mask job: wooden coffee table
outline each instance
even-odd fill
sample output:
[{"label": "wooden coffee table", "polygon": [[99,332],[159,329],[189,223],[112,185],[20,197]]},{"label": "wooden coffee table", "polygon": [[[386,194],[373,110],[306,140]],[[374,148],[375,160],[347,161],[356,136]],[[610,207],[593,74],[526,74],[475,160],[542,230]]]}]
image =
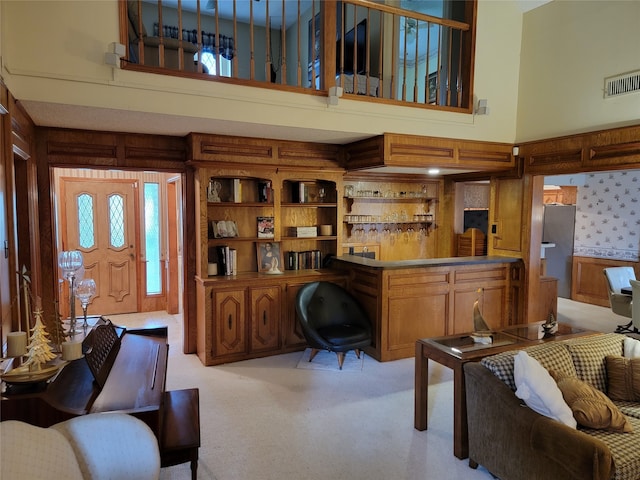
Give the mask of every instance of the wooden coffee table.
[{"label": "wooden coffee table", "polygon": [[469,334],[455,335],[423,339],[416,341],[415,360],[415,392],[414,427],[421,431],[427,429],[428,404],[428,361],[431,360],[452,369],[454,374],[454,409],[453,413],[454,419],[453,433],[454,441],[454,455],[461,459],[468,458],[468,433],[465,384],[463,367],[466,362],[479,361],[484,357],[505,351],[521,349],[532,345],[575,337],[597,334],[601,333],[578,328],[559,323],[557,334],[538,339],[539,326],[543,321],[529,324],[513,326],[494,332],[492,345],[475,343]]}]

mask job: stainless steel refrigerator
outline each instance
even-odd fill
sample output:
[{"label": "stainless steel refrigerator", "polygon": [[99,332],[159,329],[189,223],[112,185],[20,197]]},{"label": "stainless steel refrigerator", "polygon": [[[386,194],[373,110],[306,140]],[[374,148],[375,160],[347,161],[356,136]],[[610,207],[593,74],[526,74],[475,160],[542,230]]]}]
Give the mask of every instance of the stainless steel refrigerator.
[{"label": "stainless steel refrigerator", "polygon": [[572,261],[574,241],[575,215],[576,210],[575,205],[545,205],[544,210],[543,242],[556,244],[553,248],[545,248],[546,266],[546,276],[558,278],[558,297],[571,298]]}]

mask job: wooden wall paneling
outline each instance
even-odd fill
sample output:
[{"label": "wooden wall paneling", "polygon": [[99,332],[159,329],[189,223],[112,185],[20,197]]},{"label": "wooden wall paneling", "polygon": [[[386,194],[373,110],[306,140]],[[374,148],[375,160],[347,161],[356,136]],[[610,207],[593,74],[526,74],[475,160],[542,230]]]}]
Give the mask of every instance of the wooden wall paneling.
[{"label": "wooden wall paneling", "polygon": [[194,162],[214,161],[218,164],[241,164],[266,166],[271,165],[279,167],[294,166],[336,168],[340,166],[341,148],[336,145],[305,142],[283,141],[243,137],[197,134],[189,134],[188,139]]},{"label": "wooden wall paneling", "polygon": [[0,80],[0,105],[4,113],[0,114],[0,203],[1,207],[0,214],[0,354],[2,354],[6,338],[6,334],[14,329],[13,321],[19,318],[17,305],[12,300],[17,297],[18,291],[17,277],[14,272],[16,271],[16,239],[15,216],[13,158],[11,138],[11,121],[9,113],[9,93],[5,85]]},{"label": "wooden wall paneling", "polygon": [[515,158],[512,154],[512,144],[472,141],[435,137],[394,134],[387,133],[378,137],[357,142],[346,146],[346,158],[345,167],[350,170],[385,166],[418,168],[432,166],[471,169],[482,171],[506,171],[514,169],[516,165]]},{"label": "wooden wall paneling", "polygon": [[345,152],[344,166],[350,170],[357,170],[363,168],[384,166],[384,136],[379,136],[373,138],[351,143],[345,147]]},{"label": "wooden wall paneling", "polygon": [[529,173],[535,173],[556,174],[568,172],[576,172],[581,171],[583,154],[583,138],[569,137],[560,139],[552,143],[539,143],[525,144],[521,145],[519,154],[525,159],[525,171]]},{"label": "wooden wall paneling", "polygon": [[595,171],[616,170],[630,168],[637,168],[640,161],[640,126],[634,126],[608,129],[582,134],[559,137],[524,143],[520,147],[520,155],[526,159],[525,166],[526,172],[546,175]]},{"label": "wooden wall paneling", "polygon": [[50,173],[50,167],[126,169],[144,171],[148,170],[177,173],[182,175],[184,215],[183,241],[184,249],[184,266],[183,318],[185,331],[183,349],[186,354],[195,352],[197,335],[196,326],[195,263],[197,240],[195,229],[195,198],[193,173],[187,163],[188,146],[183,138],[151,135],[101,132],[50,128],[39,128],[36,138],[39,162],[38,175],[38,186],[40,198],[50,200],[40,202],[40,211],[45,229],[41,226],[40,244],[42,255],[42,263],[45,267],[42,277],[47,289],[43,296],[46,302],[53,304],[57,296],[58,281],[55,245],[56,241],[52,208],[53,203],[54,181]]},{"label": "wooden wall paneling", "polygon": [[[34,125],[30,118],[19,103],[9,94],[9,114],[11,122],[11,138],[13,153],[15,189],[14,198],[16,209],[15,223],[17,230],[17,272],[25,268],[30,274],[30,288],[33,299],[42,298],[41,258],[39,243],[39,221],[36,159],[34,155]],[[25,310],[25,305],[21,304],[21,318],[33,318],[32,311],[36,308],[34,303],[30,309],[30,313]]]},{"label": "wooden wall paneling", "polygon": [[608,259],[577,256],[573,256],[572,265],[572,280],[571,299],[573,300],[605,307],[610,307],[607,290],[607,284],[604,276],[603,269],[608,267],[629,266],[633,267],[637,278],[640,278],[640,263]]}]

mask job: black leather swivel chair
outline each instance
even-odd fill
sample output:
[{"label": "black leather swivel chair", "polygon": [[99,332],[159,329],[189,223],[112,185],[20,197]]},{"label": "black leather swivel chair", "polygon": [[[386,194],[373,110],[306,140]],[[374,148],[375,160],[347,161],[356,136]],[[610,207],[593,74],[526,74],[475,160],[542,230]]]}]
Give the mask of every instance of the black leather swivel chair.
[{"label": "black leather swivel chair", "polygon": [[298,292],[296,299],[296,308],[303,332],[308,343],[312,349],[309,361],[312,361],[319,350],[327,350],[337,353],[339,368],[342,369],[345,353],[350,350],[355,350],[357,357],[360,358],[360,350],[371,344],[372,333],[371,324],[366,313],[354,297],[341,287],[330,282],[320,282],[306,283]]}]

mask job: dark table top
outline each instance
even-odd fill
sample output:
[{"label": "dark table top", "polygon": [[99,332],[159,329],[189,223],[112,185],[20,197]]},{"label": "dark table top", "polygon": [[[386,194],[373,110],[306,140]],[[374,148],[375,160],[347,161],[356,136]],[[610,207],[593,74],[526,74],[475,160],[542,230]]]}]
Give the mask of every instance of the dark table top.
[{"label": "dark table top", "polygon": [[621,293],[627,295],[632,295],[632,290],[630,286],[629,287],[623,288],[621,288]]}]

